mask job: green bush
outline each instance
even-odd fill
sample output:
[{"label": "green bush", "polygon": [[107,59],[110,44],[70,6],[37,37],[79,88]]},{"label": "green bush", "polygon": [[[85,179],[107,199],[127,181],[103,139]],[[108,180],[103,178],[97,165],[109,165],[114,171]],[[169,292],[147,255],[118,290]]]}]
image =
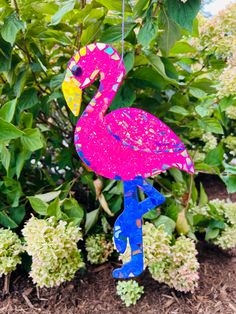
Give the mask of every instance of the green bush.
[{"label": "green bush", "polygon": [[137,282],[133,280],[130,280],[126,281],[118,281],[116,289],[117,289],[117,293],[121,298],[121,299],[125,304],[128,308],[131,305],[135,305],[140,298],[143,293],[144,293],[144,288],[137,283]]},{"label": "green bush", "polygon": [[48,219],[39,219],[33,216],[26,224],[22,230],[26,243],[26,250],[28,254],[32,256],[32,264],[30,274],[34,282],[40,287],[50,287],[57,286],[66,281],[73,279],[74,276],[77,270],[84,267],[80,251],[77,247],[77,242],[82,239],[82,235],[77,227],[70,225],[63,221],[58,222],[52,217]]},{"label": "green bush", "polygon": [[24,251],[24,248],[19,238],[15,233],[10,230],[0,228],[0,278],[2,275],[6,275],[10,273],[16,269],[17,265],[21,263],[21,258],[20,254]]}]

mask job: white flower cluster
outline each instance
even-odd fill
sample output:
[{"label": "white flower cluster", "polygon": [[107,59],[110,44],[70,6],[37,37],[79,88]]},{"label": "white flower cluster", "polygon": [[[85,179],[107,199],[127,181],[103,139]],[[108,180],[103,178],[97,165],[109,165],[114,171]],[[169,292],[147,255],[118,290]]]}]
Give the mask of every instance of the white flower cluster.
[{"label": "white flower cluster", "polygon": [[[234,105],[230,106],[226,109],[226,111],[225,112],[227,117],[230,119],[236,120],[236,106],[232,106]],[[235,89],[236,83],[236,66],[235,69],[235,80],[234,84],[235,96],[236,94],[236,87]]]},{"label": "white flower cluster", "polygon": [[205,147],[204,145],[203,149],[205,152],[209,152],[211,150],[215,149],[217,146],[217,139],[212,133],[208,132],[204,134],[203,133],[202,139],[205,143]]},{"label": "white flower cluster", "polygon": [[39,219],[33,216],[26,224],[22,232],[25,238],[26,244],[26,250],[32,257],[32,268],[30,274],[34,282],[40,287],[51,287],[59,285],[65,281],[70,280],[74,277],[76,271],[80,268],[85,267],[81,257],[80,251],[77,247],[77,242],[82,239],[82,235],[78,228],[69,224],[64,221],[57,222],[54,217],[47,219]]},{"label": "white flower cluster", "polygon": [[221,232],[220,236],[215,239],[213,239],[213,243],[226,250],[227,249],[235,248],[236,246],[236,225],[230,226],[226,225],[225,229]]},{"label": "white flower cluster", "polygon": [[209,203],[213,205],[216,209],[218,213],[222,215],[226,221],[226,223],[233,225],[236,225],[236,203],[229,201],[228,201],[216,199],[215,200],[211,200]]},{"label": "white flower cluster", "polygon": [[198,286],[199,274],[198,275],[199,264],[196,257],[197,253],[194,241],[184,236],[180,236],[176,241],[174,245],[170,246],[170,254],[165,257],[161,262],[152,262],[149,267],[150,272],[155,280],[165,283],[169,286],[174,288],[179,291],[185,292],[194,292],[195,288]]},{"label": "white flower cluster", "polygon": [[[236,95],[236,91],[235,87],[236,81],[236,67],[235,65],[229,64],[223,71],[219,77],[220,85],[218,95],[220,98],[232,96],[230,95]],[[230,106],[229,108],[230,108],[234,106]],[[228,108],[227,108],[226,113],[228,109]],[[234,107],[235,108],[236,110],[236,107]]]},{"label": "white flower cluster", "polygon": [[181,2],[185,3],[189,0],[181,0]]},{"label": "white flower cluster", "polygon": [[[152,223],[146,222],[143,227],[143,242],[144,250],[145,266],[148,267],[153,278],[161,283],[164,283],[180,291],[186,292],[193,291],[197,286],[199,277],[198,272],[199,264],[196,257],[197,253],[194,242],[190,239],[184,236],[179,237],[173,246],[171,243],[171,237],[165,232],[163,224],[156,228]],[[127,250],[123,256],[122,254],[122,261],[126,262],[131,258],[128,258],[128,253],[130,256],[130,250]]]},{"label": "white flower cluster", "polygon": [[7,229],[0,228],[0,278],[3,274],[6,275],[15,270],[17,265],[21,263],[21,259],[20,255],[24,250],[21,241],[16,233],[12,232],[11,230]]},{"label": "white flower cluster", "polygon": [[133,305],[137,303],[137,300],[139,300],[141,296],[144,292],[144,288],[138,284],[135,280],[130,280],[126,281],[118,281],[117,288],[116,286],[117,292],[117,294],[120,296],[122,301],[124,302],[127,307],[131,305]]},{"label": "white flower cluster", "polygon": [[230,152],[234,157],[236,154],[236,136],[228,135],[230,136],[226,137],[223,141],[226,146],[230,151]]},{"label": "white flower cluster", "polygon": [[104,234],[95,234],[97,235],[92,235],[87,238],[86,241],[85,246],[87,253],[87,257],[88,261],[92,264],[101,264],[107,261],[109,257],[112,253],[114,251],[114,247],[112,241],[108,241],[105,236]]}]

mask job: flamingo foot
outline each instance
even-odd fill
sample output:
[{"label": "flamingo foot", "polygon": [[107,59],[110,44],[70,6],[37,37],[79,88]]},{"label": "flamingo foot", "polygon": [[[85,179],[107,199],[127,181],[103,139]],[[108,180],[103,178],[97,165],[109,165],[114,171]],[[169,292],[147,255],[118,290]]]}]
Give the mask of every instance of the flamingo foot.
[{"label": "flamingo foot", "polygon": [[[113,270],[113,278],[128,278],[135,277],[141,274],[144,271],[142,229],[142,216],[150,210],[164,202],[165,198],[150,184],[142,178],[138,178],[131,181],[124,181],[124,211],[116,220],[114,228],[114,240],[117,250],[122,254],[124,253],[127,247],[128,239],[131,250],[131,260],[120,268]],[[141,188],[148,197],[144,200],[140,202],[138,200],[137,188]]]},{"label": "flamingo foot", "polygon": [[143,254],[137,254],[135,257],[133,256],[131,261],[130,261],[125,264],[120,268],[115,269],[113,272],[113,277],[118,279],[127,278],[137,277],[138,276],[144,271]]}]

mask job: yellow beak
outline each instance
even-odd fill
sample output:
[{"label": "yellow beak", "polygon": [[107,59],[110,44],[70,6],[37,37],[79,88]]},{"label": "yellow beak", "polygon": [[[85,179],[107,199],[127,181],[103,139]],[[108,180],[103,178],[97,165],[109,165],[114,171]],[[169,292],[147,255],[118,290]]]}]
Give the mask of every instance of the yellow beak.
[{"label": "yellow beak", "polygon": [[76,81],[75,83],[75,79],[67,76],[63,82],[62,85],[62,91],[64,95],[66,102],[68,106],[74,115],[77,116],[79,115],[81,105],[82,97],[82,91],[78,86],[78,82]]}]

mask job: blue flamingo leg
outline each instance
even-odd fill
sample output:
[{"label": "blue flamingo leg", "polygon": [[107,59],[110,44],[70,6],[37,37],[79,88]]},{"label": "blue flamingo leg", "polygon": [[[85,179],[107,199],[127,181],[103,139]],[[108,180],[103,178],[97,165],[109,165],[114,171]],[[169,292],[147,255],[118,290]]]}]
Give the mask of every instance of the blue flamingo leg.
[{"label": "blue flamingo leg", "polygon": [[[158,206],[165,201],[165,198],[150,184],[142,178],[138,178],[131,181],[124,181],[124,211],[116,220],[114,228],[114,241],[118,251],[123,254],[125,251],[129,240],[131,251],[131,260],[120,268],[113,270],[113,278],[128,278],[140,275],[144,269],[143,245],[142,234],[142,216],[154,207]],[[137,188],[141,188],[148,197],[144,201],[140,202],[138,200]]]}]

